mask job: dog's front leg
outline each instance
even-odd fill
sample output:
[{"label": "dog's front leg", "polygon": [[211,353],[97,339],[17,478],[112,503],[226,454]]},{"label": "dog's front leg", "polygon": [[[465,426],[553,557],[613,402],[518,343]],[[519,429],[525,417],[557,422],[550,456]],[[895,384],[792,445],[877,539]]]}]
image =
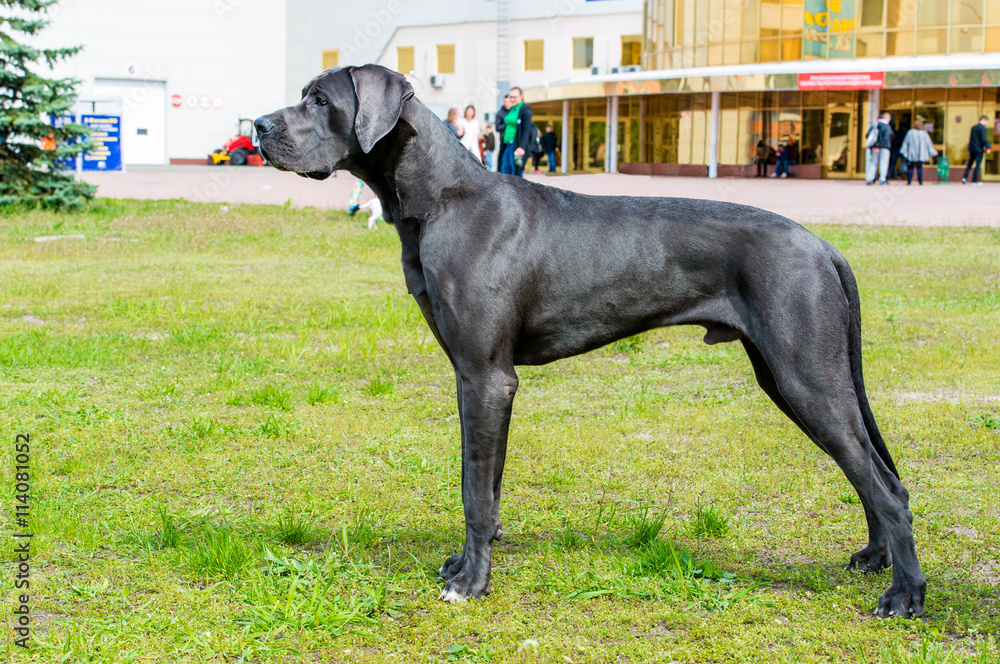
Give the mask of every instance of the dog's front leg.
[{"label": "dog's front leg", "polygon": [[490,593],[492,539],[497,535],[499,526],[496,511],[513,399],[517,388],[517,379],[512,366],[504,368],[494,366],[473,372],[460,371],[458,394],[463,435],[462,464],[462,490],[466,529],[466,539],[462,555],[449,558],[439,572],[447,581],[440,598],[448,601],[461,601],[470,596],[480,597]]}]

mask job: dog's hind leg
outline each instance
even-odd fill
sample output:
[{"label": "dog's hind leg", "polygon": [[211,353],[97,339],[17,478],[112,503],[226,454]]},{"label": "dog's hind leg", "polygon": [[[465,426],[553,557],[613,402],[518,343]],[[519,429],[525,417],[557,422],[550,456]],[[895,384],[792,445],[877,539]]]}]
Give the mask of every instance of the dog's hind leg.
[{"label": "dog's hind leg", "polygon": [[[881,546],[880,539],[886,538],[892,562],[893,578],[891,586],[880,598],[876,614],[885,617],[894,615],[917,616],[923,614],[926,583],[917,558],[912,531],[912,515],[908,507],[908,492],[871,443],[860,409],[851,375],[846,346],[814,340],[831,340],[839,335],[829,325],[837,318],[828,311],[812,316],[798,309],[799,329],[813,330],[808,344],[795,343],[785,335],[769,335],[759,330],[758,339],[764,337],[767,343],[754,343],[773,379],[765,390],[776,391],[797,424],[839,465],[861,497],[865,506],[875,550],[870,553],[878,553]],[[796,329],[787,325],[780,329]]]},{"label": "dog's hind leg", "polygon": [[512,364],[508,367],[490,366],[459,370],[459,399],[462,424],[462,491],[466,528],[466,539],[461,556],[449,558],[440,571],[447,581],[440,598],[448,601],[460,601],[470,596],[480,597],[490,592],[492,542],[499,533],[498,502],[512,405],[518,382]]},{"label": "dog's hind leg", "polygon": [[[869,530],[869,542],[867,546],[851,556],[847,569],[871,573],[876,573],[892,565],[888,536],[865,497],[859,492]],[[805,427],[779,390],[773,374],[757,347],[744,336],[741,340],[753,367],[758,384],[784,414],[825,451],[820,442],[814,439],[810,431]]]}]

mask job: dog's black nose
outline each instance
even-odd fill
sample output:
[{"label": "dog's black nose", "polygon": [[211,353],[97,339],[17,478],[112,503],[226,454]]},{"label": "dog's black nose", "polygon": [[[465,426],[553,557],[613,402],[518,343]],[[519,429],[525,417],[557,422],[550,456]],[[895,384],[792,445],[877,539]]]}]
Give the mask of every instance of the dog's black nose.
[{"label": "dog's black nose", "polygon": [[268,116],[263,116],[255,120],[254,125],[259,136],[262,136],[268,133],[274,128],[275,124]]}]

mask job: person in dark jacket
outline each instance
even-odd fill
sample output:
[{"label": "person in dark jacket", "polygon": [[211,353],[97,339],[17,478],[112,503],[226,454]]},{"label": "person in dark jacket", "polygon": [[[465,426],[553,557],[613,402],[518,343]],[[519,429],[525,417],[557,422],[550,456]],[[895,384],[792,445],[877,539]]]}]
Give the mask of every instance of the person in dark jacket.
[{"label": "person in dark jacket", "polygon": [[508,93],[510,107],[503,116],[501,125],[501,119],[498,114],[497,123],[497,129],[501,136],[501,141],[505,143],[501,157],[501,173],[513,174],[519,177],[523,177],[524,166],[532,151],[533,136],[531,130],[532,124],[532,112],[530,108],[523,100],[523,94],[520,88],[514,87]]},{"label": "person in dark jacket", "polygon": [[888,179],[895,179],[897,176],[897,163],[900,163],[900,150],[906,135],[909,130],[909,125],[903,121],[895,133],[891,144],[890,157],[890,162],[888,172]]},{"label": "person in dark jacket", "polygon": [[984,154],[991,152],[991,144],[987,139],[987,132],[986,128],[989,120],[988,116],[984,115],[979,118],[979,123],[974,126],[970,133],[970,140],[968,148],[969,158],[962,179],[962,183],[966,184],[970,169],[973,169],[972,180],[972,184],[978,186],[983,185],[980,179],[980,169]]},{"label": "person in dark jacket", "polygon": [[871,139],[875,142],[869,145],[866,164],[866,184],[874,184],[877,176],[879,185],[888,185],[887,180],[891,149],[894,133],[889,123],[891,117],[889,113],[882,113],[877,124],[869,129],[866,140]]},{"label": "person in dark jacket", "polygon": [[497,157],[496,172],[501,172],[504,152],[506,146],[504,142],[505,115],[511,107],[510,96],[505,94],[502,107],[497,112],[495,118],[495,129],[497,136],[497,141],[498,145],[497,152]]},{"label": "person in dark jacket", "polygon": [[556,172],[556,159],[557,137],[551,124],[547,124],[545,128],[545,133],[541,139],[542,146],[543,150],[547,157],[549,172]]}]

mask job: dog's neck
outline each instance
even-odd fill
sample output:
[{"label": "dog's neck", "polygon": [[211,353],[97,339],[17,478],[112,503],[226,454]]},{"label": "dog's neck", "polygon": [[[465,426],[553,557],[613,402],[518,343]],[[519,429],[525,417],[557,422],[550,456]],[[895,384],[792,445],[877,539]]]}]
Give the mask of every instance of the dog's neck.
[{"label": "dog's neck", "polygon": [[382,203],[384,216],[388,223],[399,224],[405,220],[422,224],[439,213],[440,204],[448,199],[446,190],[470,187],[482,177],[487,177],[490,173],[455,137],[441,120],[422,103],[412,98],[404,103],[399,120],[393,130],[377,143],[359,168],[351,171],[370,186]]},{"label": "dog's neck", "polygon": [[398,122],[390,133],[377,142],[362,164],[356,166],[350,170],[369,185],[382,204],[384,219],[395,226],[402,244],[402,265],[407,288],[422,306],[426,303],[426,285],[420,257],[420,239],[426,223],[440,214],[450,198],[484,190],[490,184],[484,180],[492,175],[455,137],[440,119],[416,99],[409,99],[404,105]]}]

